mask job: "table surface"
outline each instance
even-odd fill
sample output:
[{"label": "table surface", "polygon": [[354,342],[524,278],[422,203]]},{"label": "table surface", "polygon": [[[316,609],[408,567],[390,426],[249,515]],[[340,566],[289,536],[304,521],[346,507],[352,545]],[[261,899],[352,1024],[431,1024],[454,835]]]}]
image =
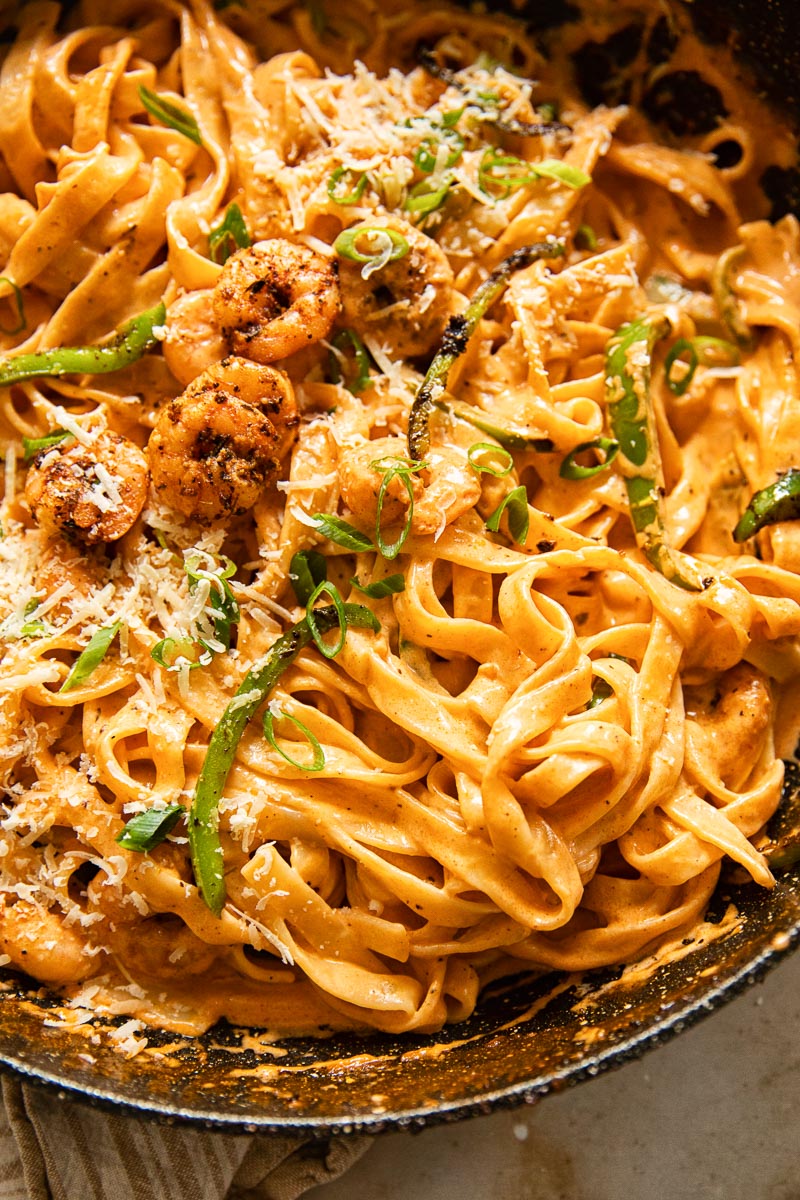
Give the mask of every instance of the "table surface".
[{"label": "table surface", "polygon": [[365,1156],[341,1179],[307,1193],[309,1200],[561,1200],[796,1200],[800,1197],[797,1151],[800,1117],[800,956],[798,952],[729,1004],[643,1058],[528,1107],[414,1133],[388,1134],[378,1138]]}]

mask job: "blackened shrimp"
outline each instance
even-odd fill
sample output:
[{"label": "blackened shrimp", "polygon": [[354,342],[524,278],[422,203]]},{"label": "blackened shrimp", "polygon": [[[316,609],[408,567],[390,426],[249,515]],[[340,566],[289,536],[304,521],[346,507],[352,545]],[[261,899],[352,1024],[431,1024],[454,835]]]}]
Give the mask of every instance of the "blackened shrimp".
[{"label": "blackened shrimp", "polygon": [[426,354],[439,342],[449,317],[453,312],[453,273],[445,254],[436,242],[406,222],[396,218],[370,221],[369,230],[386,229],[400,235],[408,245],[408,252],[364,277],[361,263],[343,259],[340,266],[340,286],[345,319],[362,337],[373,337],[402,357],[413,357]]},{"label": "blackened shrimp", "polygon": [[303,246],[281,239],[271,239],[239,251],[227,260],[214,290],[213,309],[221,332],[233,352],[264,364],[287,357],[327,336],[341,308],[337,263]]},{"label": "blackened shrimp", "polygon": [[229,352],[227,344],[221,333],[214,313],[212,288],[206,288],[181,294],[167,309],[165,325],[166,334],[162,344],[163,355],[171,372],[182,386],[186,387],[206,369],[226,356]]},{"label": "blackened shrimp", "polygon": [[207,522],[229,515],[239,515],[251,507],[278,470],[279,462],[293,442],[299,417],[291,384],[283,372],[232,355],[201,374],[161,412],[147,447],[155,492],[169,505],[191,518]]},{"label": "blackened shrimp", "polygon": [[88,430],[85,441],[71,437],[37,454],[28,472],[25,485],[25,497],[40,528],[47,534],[64,536],[88,545],[117,540],[129,530],[139,515],[146,499],[149,477],[147,461],[141,450],[127,438],[107,430]]}]

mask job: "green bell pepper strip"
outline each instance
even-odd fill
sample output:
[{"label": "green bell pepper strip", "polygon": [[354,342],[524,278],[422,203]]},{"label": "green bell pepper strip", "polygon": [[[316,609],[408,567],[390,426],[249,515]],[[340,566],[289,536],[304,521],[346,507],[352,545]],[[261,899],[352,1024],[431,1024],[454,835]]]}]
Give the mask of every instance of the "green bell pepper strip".
[{"label": "green bell pepper strip", "polygon": [[670,322],[664,314],[641,318],[621,327],[608,343],[606,354],[606,396],[611,430],[619,447],[616,460],[625,483],[636,542],[650,563],[671,582],[688,590],[703,590],[703,579],[688,559],[679,560],[666,541],[663,499],[663,475],[655,417],[650,394],[650,375],[652,354],[655,343],[670,332]]},{"label": "green bell pepper strip", "polygon": [[503,260],[478,288],[464,313],[450,318],[443,335],[441,347],[435,356],[415,397],[409,417],[408,436],[409,457],[416,461],[423,461],[430,447],[429,419],[445,390],[449,371],[456,360],[464,351],[480,320],[505,288],[512,274],[543,258],[554,258],[564,254],[564,243],[542,242],[520,248]]},{"label": "green bell pepper strip", "polygon": [[55,377],[71,374],[104,374],[114,372],[132,364],[159,341],[153,330],[163,325],[166,318],[165,305],[161,304],[140,314],[124,325],[115,338],[103,344],[77,347],[60,347],[16,356],[0,361],[0,386],[6,386],[42,376]]},{"label": "green bell pepper strip", "polygon": [[[223,855],[218,829],[218,805],[231,769],[239,741],[247,724],[275,686],[281,676],[313,639],[312,629],[305,617],[277,639],[266,656],[247,673],[212,734],[197,784],[188,819],[188,836],[195,879],[205,903],[216,916],[220,915],[226,896]],[[344,611],[347,625],[378,631],[380,623],[370,610],[361,605],[345,604]],[[315,610],[314,619],[318,635],[339,627],[339,615],[333,605]]]},{"label": "green bell pepper strip", "polygon": [[755,493],[734,529],[733,537],[736,542],[742,542],[752,537],[765,526],[783,521],[800,519],[800,469],[792,468],[787,471],[773,484]]}]

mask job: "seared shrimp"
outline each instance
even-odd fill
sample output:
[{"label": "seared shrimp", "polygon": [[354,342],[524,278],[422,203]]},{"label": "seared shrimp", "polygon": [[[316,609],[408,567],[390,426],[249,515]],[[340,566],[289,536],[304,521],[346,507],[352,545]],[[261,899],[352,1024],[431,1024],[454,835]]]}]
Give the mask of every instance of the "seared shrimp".
[{"label": "seared shrimp", "polygon": [[170,402],[160,415],[147,447],[154,487],[167,503],[188,517],[210,522],[226,515],[239,515],[251,507],[278,469],[279,461],[292,443],[298,419],[293,390],[287,377],[277,369],[232,356],[199,375],[180,396]]},{"label": "seared shrimp", "polygon": [[139,515],[146,499],[149,478],[147,461],[141,450],[125,437],[106,430],[89,432],[89,444],[70,438],[38,453],[29,469],[25,485],[25,496],[35,519],[45,533],[77,539],[88,545],[117,540],[129,530]]},{"label": "seared shrimp", "polygon": [[166,335],[162,343],[162,350],[169,369],[182,386],[186,387],[204,370],[228,354],[228,346],[220,330],[213,308],[213,289],[206,288],[184,294],[168,306],[165,323]]},{"label": "seared shrimp", "polygon": [[[434,447],[426,456],[426,472],[415,472],[407,476],[410,481],[414,498],[414,510],[411,527],[414,534],[423,535],[437,534],[448,524],[476,504],[481,494],[481,484],[476,472],[469,467],[465,454],[454,447]],[[405,455],[405,441],[394,436],[339,448],[339,473],[342,497],[353,514],[369,525],[375,525],[378,511],[378,497],[387,469],[394,464],[401,466],[409,461]],[[386,488],[381,514],[381,526],[389,526],[402,520],[409,503],[409,497],[402,478],[395,474]]]},{"label": "seared shrimp", "polygon": [[440,339],[452,310],[453,274],[445,254],[435,241],[399,218],[370,221],[369,229],[390,229],[403,237],[409,245],[408,253],[387,263],[364,279],[360,263],[343,260],[340,267],[340,283],[345,320],[362,336],[374,336],[402,357],[412,357],[428,353]]},{"label": "seared shrimp", "polygon": [[213,308],[223,336],[235,354],[242,354],[263,364],[287,357],[327,336],[340,309],[337,262],[323,257],[306,247],[281,239],[272,239],[239,251],[227,260],[214,290]]}]

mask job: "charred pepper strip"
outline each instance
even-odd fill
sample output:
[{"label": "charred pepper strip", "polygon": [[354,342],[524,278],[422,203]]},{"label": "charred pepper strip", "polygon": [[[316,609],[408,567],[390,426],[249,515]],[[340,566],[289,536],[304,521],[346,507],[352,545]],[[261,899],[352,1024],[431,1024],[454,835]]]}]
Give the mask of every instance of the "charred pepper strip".
[{"label": "charred pepper strip", "polygon": [[670,331],[670,323],[666,316],[643,317],[621,327],[608,344],[606,354],[606,394],[611,431],[619,445],[617,463],[624,478],[636,540],[649,562],[670,581],[688,590],[702,590],[704,585],[699,573],[693,570],[689,561],[679,562],[666,540],[662,499],[663,477],[655,418],[650,395],[650,375],[652,352],[657,341]]},{"label": "charred pepper strip", "polygon": [[56,377],[71,374],[104,374],[119,370],[135,362],[159,340],[154,331],[164,324],[166,314],[165,305],[161,303],[155,307],[140,314],[124,325],[115,338],[105,344],[76,347],[63,347],[11,357],[0,363],[0,387],[43,376]]},{"label": "charred pepper strip", "polygon": [[504,289],[513,273],[543,258],[554,258],[564,254],[564,243],[542,242],[520,248],[503,260],[478,288],[464,313],[450,318],[444,332],[440,349],[435,356],[417,393],[410,412],[408,428],[409,457],[415,461],[423,461],[430,446],[429,420],[445,389],[449,371],[455,361],[466,349],[469,340],[481,319]]},{"label": "charred pepper strip", "polygon": [[791,468],[779,477],[775,483],[755,493],[734,529],[733,537],[736,542],[742,542],[752,537],[765,526],[783,521],[800,519],[800,468]]},{"label": "charred pepper strip", "polygon": [[[188,820],[188,835],[195,880],[206,904],[216,916],[220,915],[226,896],[223,867],[223,854],[218,831],[218,807],[240,738],[247,724],[274,687],[280,677],[304,648],[312,642],[312,631],[305,617],[276,640],[264,659],[247,673],[212,734],[197,784]],[[379,623],[373,613],[363,605],[346,604],[344,608],[346,625],[377,630]],[[339,626],[339,615],[332,605],[314,611],[317,633],[323,634]]]}]

